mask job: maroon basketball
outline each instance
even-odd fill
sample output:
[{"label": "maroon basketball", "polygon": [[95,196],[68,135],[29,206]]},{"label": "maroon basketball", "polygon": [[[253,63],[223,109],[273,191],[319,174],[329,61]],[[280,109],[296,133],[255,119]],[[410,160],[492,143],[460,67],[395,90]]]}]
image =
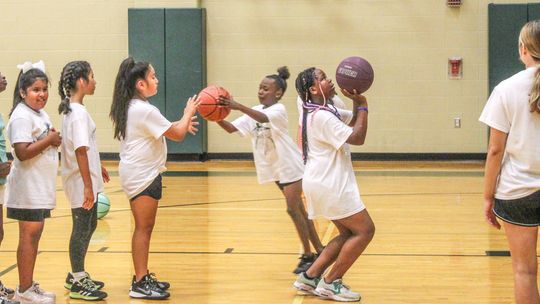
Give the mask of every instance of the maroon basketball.
[{"label": "maroon basketball", "polygon": [[219,97],[221,96],[230,99],[231,97],[230,93],[222,87],[215,85],[210,85],[199,92],[198,97],[201,101],[201,102],[198,108],[199,113],[204,119],[212,121],[220,121],[224,119],[230,112],[230,108],[223,106],[219,104]]},{"label": "maroon basketball", "polygon": [[360,57],[354,56],[343,59],[336,69],[336,81],[340,87],[352,93],[355,88],[358,93],[363,93],[369,89],[373,82],[374,78],[374,72],[372,67],[368,61]]}]

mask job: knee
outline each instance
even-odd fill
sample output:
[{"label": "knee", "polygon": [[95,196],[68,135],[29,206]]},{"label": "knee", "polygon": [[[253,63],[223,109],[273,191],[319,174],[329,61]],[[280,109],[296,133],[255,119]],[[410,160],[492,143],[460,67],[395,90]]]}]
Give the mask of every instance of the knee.
[{"label": "knee", "polygon": [[368,240],[370,241],[372,240],[375,234],[376,228],[375,230],[375,226],[372,221],[366,228],[365,231],[366,238],[370,239]]},{"label": "knee", "polygon": [[139,233],[150,234],[152,233],[154,226],[154,222],[150,222],[152,223],[147,223],[140,225],[137,226],[135,230],[137,230]]}]

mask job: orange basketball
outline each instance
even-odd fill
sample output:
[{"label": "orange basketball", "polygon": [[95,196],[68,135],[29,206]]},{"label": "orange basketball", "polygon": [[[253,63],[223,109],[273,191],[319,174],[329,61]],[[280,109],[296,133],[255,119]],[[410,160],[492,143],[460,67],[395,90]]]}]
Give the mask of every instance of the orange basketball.
[{"label": "orange basketball", "polygon": [[198,112],[204,119],[212,121],[220,121],[224,119],[230,112],[230,108],[223,106],[219,104],[219,97],[221,96],[230,99],[231,97],[230,93],[222,87],[215,85],[210,85],[199,92],[198,96],[201,102],[198,108]]}]

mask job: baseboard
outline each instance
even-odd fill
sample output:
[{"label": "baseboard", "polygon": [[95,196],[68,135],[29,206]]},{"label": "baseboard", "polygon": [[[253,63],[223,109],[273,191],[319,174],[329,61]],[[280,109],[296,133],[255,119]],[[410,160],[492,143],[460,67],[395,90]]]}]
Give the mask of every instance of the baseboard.
[{"label": "baseboard", "polygon": [[[453,161],[482,160],[486,160],[486,153],[352,153],[352,160],[358,160],[381,161]],[[196,161],[219,160],[253,160],[253,153],[210,153],[194,154],[168,154],[167,161]],[[101,160],[108,160],[119,161],[119,153],[112,153],[106,152],[104,153],[100,153]],[[13,159],[11,153],[7,153],[9,159]]]}]

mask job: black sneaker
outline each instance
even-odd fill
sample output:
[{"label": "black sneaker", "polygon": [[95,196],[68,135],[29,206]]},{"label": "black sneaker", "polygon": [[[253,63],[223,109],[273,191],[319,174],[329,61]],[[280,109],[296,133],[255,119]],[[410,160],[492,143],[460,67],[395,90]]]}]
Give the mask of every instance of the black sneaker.
[{"label": "black sneaker", "polygon": [[152,281],[154,281],[160,289],[164,290],[164,291],[170,288],[170,283],[163,281],[159,281],[154,273],[148,273],[148,275]]},{"label": "black sneaker", "polygon": [[166,299],[171,295],[165,291],[158,287],[155,280],[151,278],[149,274],[146,274],[141,280],[137,282],[134,275],[129,293],[129,296],[133,298],[144,299],[157,300],[161,300]]},{"label": "black sneaker", "polygon": [[106,298],[108,294],[99,290],[98,291],[98,287],[89,277],[85,277],[79,281],[73,283],[69,294],[70,298],[75,299],[80,299],[88,301],[98,301]]},{"label": "black sneaker", "polygon": [[[15,294],[15,290],[5,287],[1,281],[0,282],[0,298],[10,299],[13,298],[14,294]],[[0,303],[2,303],[1,301]]]},{"label": "black sneaker", "polygon": [[[68,274],[65,281],[64,287],[69,290],[71,290],[72,285],[74,281],[74,278],[70,271]],[[93,280],[91,278],[88,272],[86,272],[87,278],[91,280],[97,286],[97,290],[99,290],[103,288],[105,284],[104,283],[104,282]]]},{"label": "black sneaker", "polygon": [[295,274],[299,274],[308,270],[315,260],[316,260],[317,256],[317,255],[312,253],[310,254],[304,254],[300,257],[300,261],[297,267],[293,272]]}]

